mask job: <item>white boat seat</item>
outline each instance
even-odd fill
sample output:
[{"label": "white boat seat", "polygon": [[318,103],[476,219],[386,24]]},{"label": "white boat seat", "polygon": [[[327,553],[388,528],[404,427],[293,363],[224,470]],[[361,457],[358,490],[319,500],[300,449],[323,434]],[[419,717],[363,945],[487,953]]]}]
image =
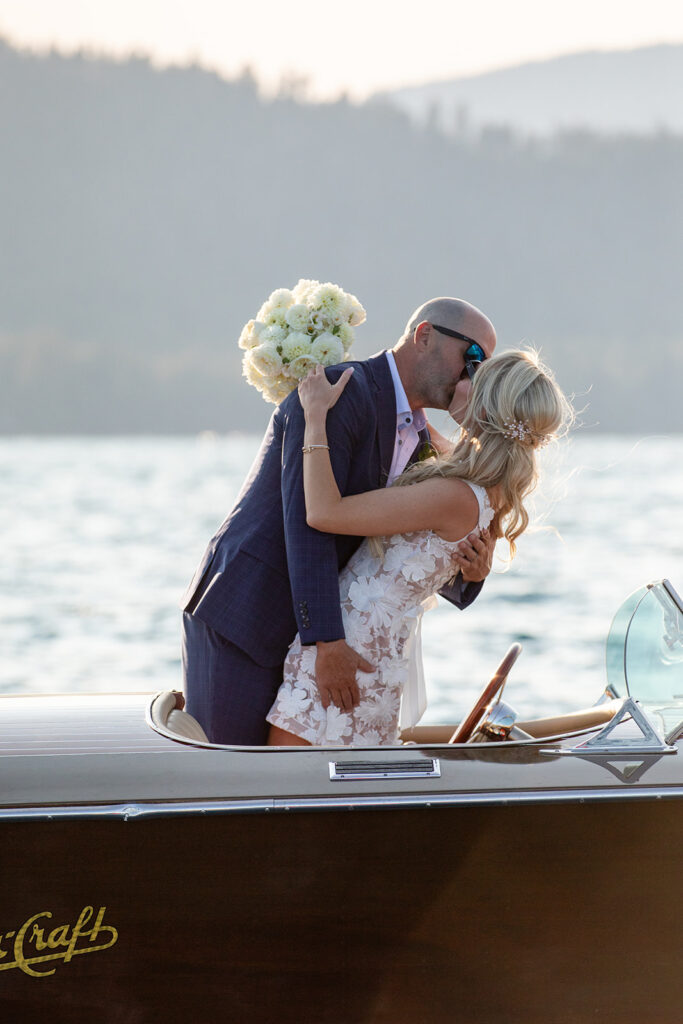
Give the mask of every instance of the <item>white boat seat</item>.
[{"label": "white boat seat", "polygon": [[190,714],[179,707],[179,703],[184,703],[182,696],[178,691],[166,691],[157,695],[151,704],[150,711],[153,726],[159,731],[173,734],[173,735],[198,742],[209,743],[208,738],[198,721]]}]

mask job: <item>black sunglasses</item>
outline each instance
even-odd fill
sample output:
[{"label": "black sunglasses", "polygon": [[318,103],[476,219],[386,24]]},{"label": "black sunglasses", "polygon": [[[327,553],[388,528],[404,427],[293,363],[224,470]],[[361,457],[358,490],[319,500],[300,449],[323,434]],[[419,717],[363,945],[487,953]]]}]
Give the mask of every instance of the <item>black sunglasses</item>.
[{"label": "black sunglasses", "polygon": [[435,330],[446,335],[470,343],[463,356],[466,370],[470,380],[474,380],[474,375],[481,364],[487,358],[485,353],[481,346],[475,341],[469,337],[459,332],[434,324],[430,324]]}]

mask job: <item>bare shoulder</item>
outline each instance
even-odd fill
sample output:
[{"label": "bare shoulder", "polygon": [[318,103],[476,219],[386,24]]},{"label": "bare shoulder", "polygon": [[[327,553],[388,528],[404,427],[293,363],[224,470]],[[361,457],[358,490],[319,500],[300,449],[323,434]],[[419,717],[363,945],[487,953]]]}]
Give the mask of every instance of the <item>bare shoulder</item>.
[{"label": "bare shoulder", "polygon": [[443,528],[436,531],[440,536],[449,541],[460,540],[475,529],[479,521],[479,502],[473,489],[466,481],[456,478],[438,478],[439,490],[439,503],[443,518]]}]

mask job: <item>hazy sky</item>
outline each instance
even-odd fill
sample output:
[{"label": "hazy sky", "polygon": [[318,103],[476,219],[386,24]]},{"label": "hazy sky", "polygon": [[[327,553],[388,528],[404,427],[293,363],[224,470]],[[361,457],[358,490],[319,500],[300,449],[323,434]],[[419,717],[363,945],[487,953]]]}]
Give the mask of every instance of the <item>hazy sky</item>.
[{"label": "hazy sky", "polygon": [[344,90],[358,99],[379,88],[453,77],[587,49],[622,49],[662,42],[683,42],[683,3],[665,0],[565,0],[561,4],[540,0],[421,0],[404,14],[399,0],[238,0],[0,0],[0,36],[41,49],[53,44],[66,51],[84,46],[122,55],[134,50],[153,56],[158,62],[185,62],[194,59],[231,77],[249,63],[264,84],[274,87],[285,74],[307,76],[313,98],[331,97]]}]

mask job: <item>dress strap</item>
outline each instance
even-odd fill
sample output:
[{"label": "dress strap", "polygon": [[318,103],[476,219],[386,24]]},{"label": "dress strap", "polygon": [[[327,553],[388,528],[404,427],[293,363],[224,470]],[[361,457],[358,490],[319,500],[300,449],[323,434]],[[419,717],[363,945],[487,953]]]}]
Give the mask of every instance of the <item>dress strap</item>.
[{"label": "dress strap", "polygon": [[488,528],[494,516],[495,512],[490,502],[486,489],[480,485],[468,480],[463,480],[470,487],[477,499],[479,507],[479,516],[477,525],[477,529],[481,531]]}]

